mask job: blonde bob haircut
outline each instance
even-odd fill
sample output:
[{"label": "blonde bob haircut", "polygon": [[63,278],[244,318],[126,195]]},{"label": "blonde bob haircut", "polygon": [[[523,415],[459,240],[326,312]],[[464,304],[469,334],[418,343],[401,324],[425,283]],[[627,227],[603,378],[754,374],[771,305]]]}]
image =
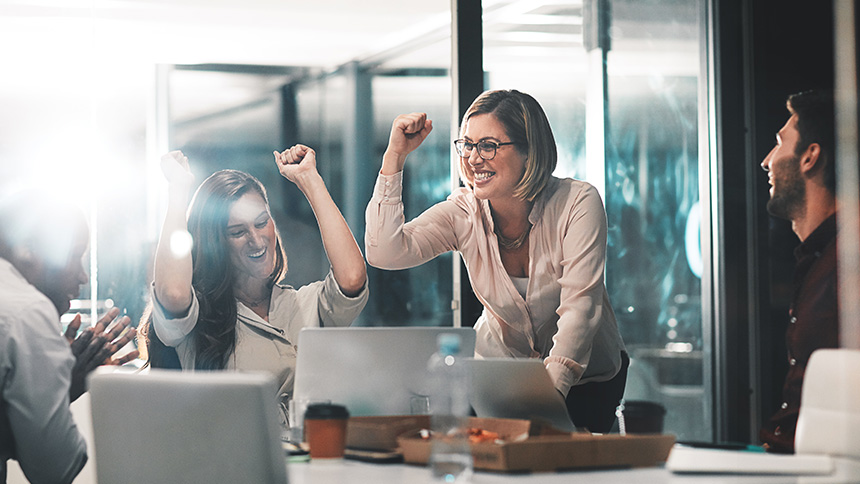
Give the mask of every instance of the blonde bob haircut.
[{"label": "blonde bob haircut", "polygon": [[[464,115],[461,125],[461,136],[466,125],[471,117],[484,114],[493,115],[503,126],[507,135],[519,153],[526,156],[524,175],[514,189],[514,197],[524,201],[533,201],[548,183],[557,164],[557,155],[556,144],[547,117],[538,102],[530,95],[514,90],[491,90],[483,93],[475,99]],[[472,190],[474,186],[467,175],[470,171],[467,158],[460,157],[459,171],[462,182]]]}]

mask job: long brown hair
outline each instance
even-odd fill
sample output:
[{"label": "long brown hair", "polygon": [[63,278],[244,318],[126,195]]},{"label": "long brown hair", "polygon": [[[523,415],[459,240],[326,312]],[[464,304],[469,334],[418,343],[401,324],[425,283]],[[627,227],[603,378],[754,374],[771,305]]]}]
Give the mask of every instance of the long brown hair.
[{"label": "long brown hair", "polygon": [[[194,369],[224,369],[235,347],[237,311],[234,289],[235,276],[225,235],[231,207],[242,196],[252,190],[262,197],[268,210],[269,204],[265,188],[256,178],[249,174],[235,170],[222,170],[213,174],[202,183],[192,198],[187,216],[187,228],[193,239],[192,252],[193,275],[192,286],[199,303],[199,317],[192,334],[196,356]],[[167,349],[151,328],[146,328],[145,337],[150,355],[149,362],[154,367],[172,367],[178,360]],[[280,236],[275,227],[275,267],[269,278],[270,286],[283,277],[287,270],[287,262]]]}]

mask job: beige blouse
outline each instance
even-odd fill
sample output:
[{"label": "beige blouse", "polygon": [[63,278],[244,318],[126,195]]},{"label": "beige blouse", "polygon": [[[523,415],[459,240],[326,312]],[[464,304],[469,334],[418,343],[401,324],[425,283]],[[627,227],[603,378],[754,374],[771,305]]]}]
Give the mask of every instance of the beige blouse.
[{"label": "beige blouse", "polygon": [[460,251],[467,267],[471,285],[485,309],[476,323],[476,357],[515,357],[542,358],[556,388],[566,395],[572,385],[610,380],[620,369],[623,344],[604,283],[604,272],[607,230],[605,212],[597,190],[583,181],[553,178],[535,201],[529,220],[533,225],[529,238],[529,281],[525,300],[518,292],[502,263],[488,202],[477,199],[469,189],[461,188],[411,221],[405,224],[402,199],[402,177],[401,173],[387,176],[380,174],[366,212],[365,247],[369,265],[391,270],[415,267],[447,251]]},{"label": "beige blouse", "polygon": [[[287,285],[277,284],[272,288],[268,323],[237,299],[237,316],[236,345],[225,369],[248,371],[263,371],[271,373],[279,386],[279,394],[291,395],[295,376],[298,337],[300,330],[306,327],[340,327],[350,325],[363,309],[368,299],[367,284],[358,296],[350,297],[343,294],[330,271],[324,280],[315,282],[297,289]],[[195,366],[196,351],[191,333],[197,322],[199,311],[199,303],[195,293],[187,315],[172,319],[166,314],[155,296],[154,288],[150,289],[154,303],[152,322],[157,335],[166,345],[175,347],[184,370],[193,370]]]}]

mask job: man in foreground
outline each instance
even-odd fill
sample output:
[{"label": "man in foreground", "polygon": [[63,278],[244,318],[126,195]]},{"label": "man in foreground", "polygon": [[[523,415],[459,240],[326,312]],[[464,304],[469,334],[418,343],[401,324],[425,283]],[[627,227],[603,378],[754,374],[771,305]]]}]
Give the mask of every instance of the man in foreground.
[{"label": "man in foreground", "polygon": [[126,330],[130,320],[126,316],[107,328],[120,311],[113,309],[93,327],[76,336],[81,317],[75,317],[64,336],[60,334],[60,316],[69,309],[71,299],[78,296],[81,285],[88,280],[81,261],[88,244],[87,224],[82,214],[67,203],[52,203],[35,191],[0,197],[0,342],[0,482],[6,483],[6,461],[16,458],[28,480],[34,483],[67,483],[73,480],[87,461],[86,445],[73,420],[68,404],[84,392],[86,375],[103,363],[122,364],[136,357],[136,351],[118,359],[108,359],[134,336],[134,329]]}]

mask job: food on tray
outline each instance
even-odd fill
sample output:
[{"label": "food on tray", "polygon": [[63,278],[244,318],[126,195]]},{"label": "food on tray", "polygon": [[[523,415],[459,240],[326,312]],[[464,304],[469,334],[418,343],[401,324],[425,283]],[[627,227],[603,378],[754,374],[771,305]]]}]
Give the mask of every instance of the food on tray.
[{"label": "food on tray", "polygon": [[469,442],[472,443],[490,442],[494,442],[500,438],[500,434],[495,432],[490,431],[476,428],[469,428],[467,433]]},{"label": "food on tray", "polygon": [[[467,437],[470,443],[496,442],[501,440],[501,437],[499,433],[474,427],[467,428]],[[429,439],[433,433],[427,429],[420,429],[419,434],[422,439]]]}]

